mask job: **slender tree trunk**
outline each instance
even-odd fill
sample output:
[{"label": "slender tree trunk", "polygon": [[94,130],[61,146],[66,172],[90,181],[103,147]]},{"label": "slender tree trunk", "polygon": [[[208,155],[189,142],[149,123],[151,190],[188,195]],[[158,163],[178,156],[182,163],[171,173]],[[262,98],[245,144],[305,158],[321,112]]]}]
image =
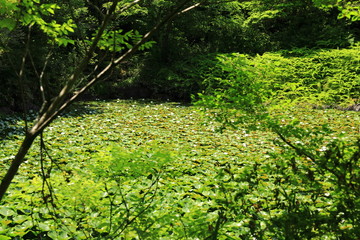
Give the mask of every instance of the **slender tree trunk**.
[{"label": "slender tree trunk", "polygon": [[31,133],[27,133],[15,157],[12,161],[10,168],[8,169],[6,174],[3,178],[0,185],[0,202],[1,202],[10,184],[17,173],[19,168],[32,145],[35,139],[39,133],[35,134]]}]

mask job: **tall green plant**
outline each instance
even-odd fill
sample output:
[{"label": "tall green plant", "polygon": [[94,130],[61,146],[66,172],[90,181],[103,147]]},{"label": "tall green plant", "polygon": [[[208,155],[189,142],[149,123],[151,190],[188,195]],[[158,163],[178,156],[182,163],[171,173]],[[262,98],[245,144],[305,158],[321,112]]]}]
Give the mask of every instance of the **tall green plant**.
[{"label": "tall green plant", "polygon": [[236,54],[218,55],[217,59],[210,55],[206,57],[203,65],[199,62],[196,68],[190,67],[183,79],[197,80],[201,98],[209,98],[213,107],[240,108],[250,110],[254,107],[261,108],[264,104],[269,106],[279,104],[291,105],[330,106],[348,106],[356,103],[359,99],[360,84],[359,73],[359,47],[355,46],[348,49],[318,50],[298,49],[273,53],[267,53],[253,57]]},{"label": "tall green plant", "polygon": [[199,105],[205,104],[212,113],[212,116],[218,121],[225,124],[236,125],[240,123],[245,124],[253,121],[246,115],[248,114],[238,115],[239,112],[259,114],[263,112],[264,107],[262,104],[262,94],[266,94],[260,82],[256,80],[259,75],[256,69],[251,65],[248,56],[237,54],[231,54],[227,55],[219,55],[217,58],[217,62],[204,77],[203,84],[205,89],[203,93],[199,93],[199,100],[195,103]]},{"label": "tall green plant", "polygon": [[[348,239],[354,239],[359,233],[359,187],[357,183],[359,176],[360,145],[358,140],[349,140],[341,136],[334,137],[330,128],[325,125],[314,128],[305,128],[298,119],[287,119],[286,116],[277,115],[276,107],[286,107],[282,105],[266,107],[268,100],[278,97],[272,87],[284,90],[281,100],[295,98],[304,100],[301,86],[311,89],[312,84],[306,85],[307,78],[294,78],[293,84],[304,81],[290,89],[286,88],[296,71],[303,72],[309,70],[302,68],[297,68],[292,64],[293,59],[287,59],[277,55],[272,55],[275,59],[268,69],[264,65],[254,64],[256,68],[265,68],[256,75],[252,74],[248,67],[242,69],[251,73],[242,73],[232,61],[221,62],[226,64],[223,78],[217,79],[217,83],[208,94],[200,94],[200,100],[195,103],[200,106],[224,127],[254,129],[273,132],[278,136],[274,140],[275,144],[284,150],[280,153],[272,154],[271,159],[267,164],[255,164],[244,169],[244,174],[240,176],[234,175],[229,171],[225,171],[221,174],[226,178],[235,179],[239,186],[243,181],[248,185],[249,191],[242,189],[236,191],[232,184],[222,183],[224,190],[232,200],[224,202],[229,217],[233,217],[237,214],[245,214],[248,230],[243,236],[253,236],[257,238],[262,238],[272,236],[284,236],[280,239],[296,239],[334,237]],[[282,80],[275,83],[260,80],[268,73],[277,73],[277,78]],[[247,197],[251,188],[258,194],[256,199]],[[232,75],[239,76],[239,81],[233,81],[229,84]],[[257,81],[264,83],[260,89]],[[247,211],[243,212],[244,206],[248,206]],[[344,93],[338,93],[340,97]]]}]

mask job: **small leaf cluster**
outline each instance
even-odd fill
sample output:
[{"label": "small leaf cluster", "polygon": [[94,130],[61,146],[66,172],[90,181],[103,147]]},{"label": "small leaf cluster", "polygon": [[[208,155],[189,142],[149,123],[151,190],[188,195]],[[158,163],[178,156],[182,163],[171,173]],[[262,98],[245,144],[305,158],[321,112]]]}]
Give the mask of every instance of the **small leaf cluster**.
[{"label": "small leaf cluster", "polygon": [[11,31],[15,29],[19,22],[22,26],[31,26],[35,25],[50,38],[49,42],[53,42],[61,46],[65,46],[69,44],[74,44],[74,40],[69,38],[69,34],[74,32],[76,25],[71,18],[63,23],[59,23],[54,20],[47,20],[48,17],[54,16],[56,10],[61,8],[57,4],[53,3],[43,3],[39,0],[25,0],[18,3],[7,1],[1,1],[1,5],[5,4],[4,5],[6,12],[1,11],[0,14],[5,15],[5,19],[0,21],[0,28],[6,28]]},{"label": "small leaf cluster", "polygon": [[[139,32],[135,30],[131,30],[125,33],[124,34],[122,29],[119,30],[109,31],[108,30],[104,31],[100,40],[98,44],[98,47],[102,50],[106,50],[112,52],[119,52],[125,49],[129,49],[132,48],[132,45],[140,41],[142,37],[143,36],[139,34]],[[143,50],[151,48],[151,46],[156,42],[152,41],[148,41],[140,46],[139,50]],[[88,41],[89,44],[92,41]]]}]

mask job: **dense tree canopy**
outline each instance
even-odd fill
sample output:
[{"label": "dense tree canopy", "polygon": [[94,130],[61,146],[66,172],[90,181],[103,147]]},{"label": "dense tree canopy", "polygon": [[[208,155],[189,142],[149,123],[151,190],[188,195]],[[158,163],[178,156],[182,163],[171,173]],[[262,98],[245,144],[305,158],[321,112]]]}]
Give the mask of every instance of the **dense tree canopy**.
[{"label": "dense tree canopy", "polygon": [[[347,19],[356,20],[356,3],[342,1],[335,3],[340,9],[328,6],[333,2],[324,1],[256,1],[202,1],[200,6],[168,23],[154,35],[152,41],[142,47],[147,48],[153,45],[150,49],[143,51],[124,65],[112,71],[109,81],[95,87],[93,94],[105,97],[130,97],[120,91],[130,85],[149,89],[142,94],[148,97],[188,98],[189,94],[179,94],[163,91],[164,86],[172,86],[166,80],[167,68],[179,60],[209,53],[220,52],[237,52],[255,54],[283,49],[302,48],[329,48],[346,47],[355,43],[359,39],[358,23]],[[2,85],[0,106],[20,110],[26,107],[35,108],[41,98],[38,89],[38,78],[45,64],[47,71],[41,77],[48,99],[56,95],[65,79],[71,72],[73,67],[85,53],[88,42],[96,32],[99,25],[111,2],[95,1],[66,1],[55,4],[37,1],[22,1],[22,8],[14,1],[2,1],[1,39]],[[121,6],[127,6],[132,1],[120,1],[112,21],[99,44],[95,57],[86,68],[85,74],[91,73],[93,67],[100,61],[104,65],[114,56],[122,53],[171,10],[176,1],[135,1],[136,5],[123,12]],[[24,51],[28,52],[21,82],[23,87],[19,87],[17,74],[21,66],[21,61]],[[30,106],[23,106],[18,99],[23,94]],[[103,90],[112,86],[113,91]],[[197,2],[188,1],[188,6]],[[339,14],[348,18],[338,18]],[[28,41],[29,36],[32,40]]]}]

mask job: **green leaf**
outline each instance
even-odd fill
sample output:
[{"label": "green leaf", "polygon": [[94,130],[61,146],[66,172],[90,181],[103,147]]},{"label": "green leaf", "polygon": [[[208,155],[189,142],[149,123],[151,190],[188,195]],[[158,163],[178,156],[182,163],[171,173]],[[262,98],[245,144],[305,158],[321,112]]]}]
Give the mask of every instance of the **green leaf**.
[{"label": "green leaf", "polygon": [[11,240],[11,238],[4,235],[0,235],[0,240]]},{"label": "green leaf", "polygon": [[39,229],[43,231],[50,231],[51,229],[49,221],[45,222],[40,222],[38,225]]},{"label": "green leaf", "polygon": [[18,215],[14,217],[13,221],[18,224],[20,224],[27,220],[31,219],[31,217],[26,215]]},{"label": "green leaf", "polygon": [[59,46],[65,46],[65,47],[69,44],[74,44],[75,42],[74,40],[63,38],[57,38],[55,39]]},{"label": "green leaf", "polygon": [[14,212],[11,208],[5,207],[0,207],[0,215],[5,216],[12,216],[16,214],[15,211]]},{"label": "green leaf", "polygon": [[70,32],[74,32],[74,29],[70,26],[68,24],[64,24],[64,28],[68,31]]},{"label": "green leaf", "polygon": [[49,234],[48,235],[51,239],[56,240],[66,240],[71,239],[66,232],[62,231],[51,231],[47,233]]},{"label": "green leaf", "polygon": [[27,25],[33,22],[34,20],[34,19],[33,15],[29,14],[24,14],[23,18],[22,20],[25,25]]}]

